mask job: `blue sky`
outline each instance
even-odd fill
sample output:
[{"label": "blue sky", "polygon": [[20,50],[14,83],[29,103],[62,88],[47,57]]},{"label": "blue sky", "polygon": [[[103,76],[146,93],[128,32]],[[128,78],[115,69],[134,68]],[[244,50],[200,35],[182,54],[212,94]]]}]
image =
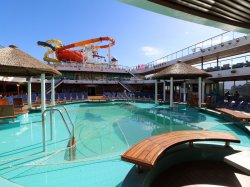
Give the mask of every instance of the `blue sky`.
[{"label": "blue sky", "polygon": [[[48,39],[60,39],[65,45],[71,43],[102,36],[110,36],[116,40],[116,45],[111,48],[111,55],[117,57],[120,64],[130,66],[149,62],[153,60],[188,46],[196,43],[225,31],[213,28],[184,21],[158,14],[145,10],[125,4],[115,0],[37,0],[6,0],[1,2],[0,21],[1,19],[0,40],[0,45],[7,46],[11,44],[15,44],[21,49],[38,59],[42,60],[45,49],[36,45],[37,40],[44,41]],[[107,50],[102,50],[98,54],[107,55]]]}]

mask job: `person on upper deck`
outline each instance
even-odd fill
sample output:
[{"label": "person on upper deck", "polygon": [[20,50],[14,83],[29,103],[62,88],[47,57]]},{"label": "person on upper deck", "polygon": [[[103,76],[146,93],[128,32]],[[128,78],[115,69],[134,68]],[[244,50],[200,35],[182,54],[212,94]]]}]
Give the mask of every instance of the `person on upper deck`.
[{"label": "person on upper deck", "polygon": [[234,94],[234,99],[238,99],[240,96],[239,92],[236,90]]},{"label": "person on upper deck", "polygon": [[227,97],[228,103],[230,101],[231,97],[231,95],[229,91],[228,90],[225,94],[226,99]]}]

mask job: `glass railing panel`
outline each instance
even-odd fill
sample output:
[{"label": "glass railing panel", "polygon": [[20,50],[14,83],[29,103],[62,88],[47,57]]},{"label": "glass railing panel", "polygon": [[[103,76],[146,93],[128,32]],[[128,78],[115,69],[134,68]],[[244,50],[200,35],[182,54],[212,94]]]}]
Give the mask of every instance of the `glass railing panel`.
[{"label": "glass railing panel", "polygon": [[248,62],[246,61],[250,62],[250,55],[245,57],[245,61]]},{"label": "glass railing panel", "polygon": [[231,61],[232,63],[231,59],[227,59],[229,60],[225,60],[219,61],[219,64],[221,67],[227,64],[229,64],[231,67]]},{"label": "glass railing panel", "polygon": [[233,32],[227,32],[221,35],[221,39],[222,43],[224,43],[230,40],[233,40],[234,36]]},{"label": "glass railing panel", "polygon": [[242,37],[247,35],[248,34],[240,33],[236,33],[235,31],[234,35],[234,39]]},{"label": "glass railing panel", "polygon": [[186,48],[182,50],[183,54],[183,56],[187,56],[189,54],[189,50],[190,49]]},{"label": "glass railing panel", "polygon": [[211,67],[211,63],[210,62],[208,63],[204,63],[203,65],[203,69],[209,69],[207,68]]},{"label": "glass railing panel", "polygon": [[207,41],[203,41],[202,44],[202,48],[204,49],[208,48],[212,46],[212,40],[205,40]]},{"label": "glass railing panel", "polygon": [[211,38],[211,42],[212,46],[214,46],[222,43],[222,39],[221,36],[217,36],[213,38]]}]

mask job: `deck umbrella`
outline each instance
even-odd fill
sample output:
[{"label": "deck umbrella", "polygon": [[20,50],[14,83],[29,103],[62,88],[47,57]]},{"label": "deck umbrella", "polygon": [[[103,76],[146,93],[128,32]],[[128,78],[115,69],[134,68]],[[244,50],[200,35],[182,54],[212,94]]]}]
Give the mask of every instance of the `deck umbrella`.
[{"label": "deck umbrella", "polygon": [[173,79],[194,79],[198,78],[199,86],[199,107],[201,107],[201,91],[201,82],[202,78],[210,77],[211,75],[204,71],[196,68],[192,66],[182,62],[178,62],[178,63],[171,65],[159,72],[155,74],[152,78],[158,80],[164,79],[162,80],[170,79],[170,108],[174,107],[173,106]]},{"label": "deck umbrella", "polygon": [[61,75],[61,73],[52,67],[48,65],[43,63],[37,59],[24,52],[13,45],[9,47],[0,48],[0,75],[2,76],[6,76],[27,77],[28,79],[28,99],[29,109],[31,106],[31,77],[34,76],[41,76],[41,101],[42,111],[46,110],[45,109],[45,76],[51,76],[53,81],[55,75],[56,76]]}]

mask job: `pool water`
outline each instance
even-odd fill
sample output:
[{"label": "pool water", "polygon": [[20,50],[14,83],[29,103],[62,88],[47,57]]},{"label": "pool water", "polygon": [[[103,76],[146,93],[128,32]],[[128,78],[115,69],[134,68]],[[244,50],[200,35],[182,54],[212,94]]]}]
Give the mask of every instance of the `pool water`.
[{"label": "pool water", "polygon": [[[69,135],[59,114],[55,113],[53,119],[53,140],[50,140],[50,119],[48,114],[46,118],[46,135],[47,153],[42,152],[42,130],[41,113],[35,113],[27,115],[19,116],[15,123],[5,124],[0,124],[0,176],[23,186],[119,186],[133,165],[125,162],[121,161],[119,156],[131,146],[140,141],[148,137],[159,134],[179,130],[207,130],[229,132],[233,134],[241,140],[240,146],[250,146],[250,136],[243,130],[239,128],[233,123],[227,122],[219,118],[199,112],[195,109],[187,108],[175,108],[173,112],[168,109],[169,105],[155,105],[151,103],[114,103],[85,103],[65,105],[76,128],[75,133],[76,147],[73,151],[74,156],[68,156],[71,152],[67,145],[69,141]],[[67,122],[69,123],[69,118],[65,117]]]}]

